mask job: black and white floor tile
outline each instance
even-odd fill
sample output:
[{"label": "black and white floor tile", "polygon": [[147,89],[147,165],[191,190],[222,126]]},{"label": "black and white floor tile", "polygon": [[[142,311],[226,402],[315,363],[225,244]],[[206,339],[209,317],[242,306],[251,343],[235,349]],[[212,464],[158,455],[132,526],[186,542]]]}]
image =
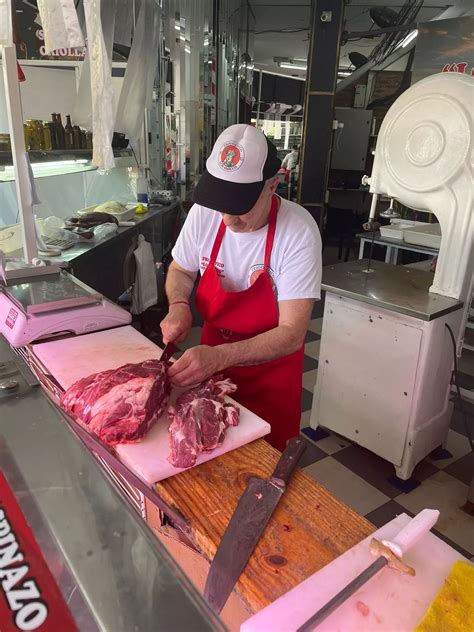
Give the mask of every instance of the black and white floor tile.
[{"label": "black and white floor tile", "polygon": [[[403,493],[388,480],[395,473],[392,465],[376,455],[344,438],[329,432],[327,437],[314,441],[303,435],[308,445],[300,464],[307,474],[322,484],[335,495],[378,527],[384,524],[403,512],[413,515],[425,507],[436,508],[442,513],[435,529],[438,535],[467,557],[474,559],[474,516],[468,514],[462,508],[467,499],[468,489],[474,470],[474,455],[470,449],[462,414],[459,408],[455,408],[446,447],[453,457],[437,460],[431,457],[424,460],[415,468],[414,476],[421,484],[411,492]],[[306,338],[304,364],[301,429],[307,428],[310,424],[313,393],[317,376],[320,340],[322,329],[322,304],[315,308]],[[194,327],[183,348],[188,348],[199,343],[201,327]],[[465,402],[464,413],[474,430],[474,405]],[[474,386],[470,381],[470,365],[464,360],[462,377],[466,385]]]}]

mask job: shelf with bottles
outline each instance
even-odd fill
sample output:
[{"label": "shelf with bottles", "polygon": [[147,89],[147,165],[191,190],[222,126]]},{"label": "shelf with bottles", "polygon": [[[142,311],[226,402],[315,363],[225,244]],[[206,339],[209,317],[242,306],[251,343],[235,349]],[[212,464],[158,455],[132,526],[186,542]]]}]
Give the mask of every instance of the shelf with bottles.
[{"label": "shelf with bottles", "polygon": [[[53,113],[50,121],[28,119],[24,125],[25,147],[29,155],[34,177],[41,177],[89,171],[97,168],[92,163],[92,156],[93,146],[92,133],[72,123],[70,114],[66,116],[66,126],[62,122],[61,114]],[[15,175],[9,134],[0,134],[0,182],[6,182],[15,180]],[[132,156],[131,150],[127,149],[128,141],[123,134],[114,133],[112,144],[115,158]]]},{"label": "shelf with bottles", "polygon": [[[96,170],[98,168],[92,164],[92,150],[85,149],[81,150],[74,149],[70,150],[28,151],[34,177],[37,178],[83,172]],[[0,183],[14,181],[15,175],[13,164],[12,155],[10,151],[0,151]],[[130,149],[120,149],[114,148],[115,167],[132,167],[136,165],[135,158]]]},{"label": "shelf with bottles", "polygon": [[[61,114],[53,113],[50,121],[31,119],[27,120],[24,124],[25,148],[30,152],[42,152],[80,150],[93,151],[93,136],[91,132],[71,122],[71,115],[66,115],[66,125],[63,125]],[[112,148],[123,149],[128,146],[128,141],[123,134],[114,133]],[[0,153],[11,151],[10,134],[0,134]]]}]

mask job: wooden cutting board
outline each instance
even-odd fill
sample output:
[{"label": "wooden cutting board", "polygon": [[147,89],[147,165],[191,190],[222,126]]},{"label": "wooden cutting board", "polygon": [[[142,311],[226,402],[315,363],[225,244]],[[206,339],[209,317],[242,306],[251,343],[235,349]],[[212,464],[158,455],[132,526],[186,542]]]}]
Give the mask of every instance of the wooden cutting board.
[{"label": "wooden cutting board", "polygon": [[[421,619],[442,585],[455,561],[464,557],[432,533],[427,533],[404,557],[404,561],[415,568],[417,574],[413,577],[385,567],[315,629],[320,632],[411,632]],[[412,519],[405,514],[401,514],[303,582],[249,619],[241,627],[241,632],[294,632],[321,607],[375,560],[369,551],[369,544],[372,536],[380,540],[392,538]]]},{"label": "wooden cutting board", "polygon": [[[124,327],[33,345],[32,352],[65,390],[79,379],[100,371],[117,368],[127,363],[136,363],[153,358],[160,359],[161,349],[146,338],[131,326]],[[118,445],[115,451],[123,462],[147,483],[152,484],[183,471],[171,465],[166,459],[169,453],[168,438],[169,421],[166,411],[143,440],[138,443]],[[270,425],[240,405],[240,425],[228,429],[223,444],[211,453],[202,454],[197,458],[196,466],[266,435],[270,432]],[[172,392],[171,403],[175,400],[179,391]]]}]

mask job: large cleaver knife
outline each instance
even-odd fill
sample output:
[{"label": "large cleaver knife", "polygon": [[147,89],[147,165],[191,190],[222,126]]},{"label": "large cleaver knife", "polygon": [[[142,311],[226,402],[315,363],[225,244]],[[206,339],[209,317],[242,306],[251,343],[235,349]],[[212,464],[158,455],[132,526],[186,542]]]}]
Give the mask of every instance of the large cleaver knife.
[{"label": "large cleaver knife", "polygon": [[204,595],[213,608],[219,613],[222,609],[253,552],[273,512],[284,492],[292,474],[305,448],[304,440],[300,436],[290,439],[270,479],[265,480],[254,477],[250,478],[246,489],[241,497],[222,538],[210,567],[204,591]]}]

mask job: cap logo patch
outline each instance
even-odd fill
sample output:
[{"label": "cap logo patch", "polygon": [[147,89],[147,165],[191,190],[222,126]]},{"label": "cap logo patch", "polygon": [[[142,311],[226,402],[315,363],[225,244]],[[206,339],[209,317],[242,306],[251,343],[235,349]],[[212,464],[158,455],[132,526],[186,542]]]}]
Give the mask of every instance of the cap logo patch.
[{"label": "cap logo patch", "polygon": [[225,144],[221,149],[219,155],[219,166],[226,171],[234,171],[240,168],[244,158],[244,150],[242,146],[234,144]]}]

